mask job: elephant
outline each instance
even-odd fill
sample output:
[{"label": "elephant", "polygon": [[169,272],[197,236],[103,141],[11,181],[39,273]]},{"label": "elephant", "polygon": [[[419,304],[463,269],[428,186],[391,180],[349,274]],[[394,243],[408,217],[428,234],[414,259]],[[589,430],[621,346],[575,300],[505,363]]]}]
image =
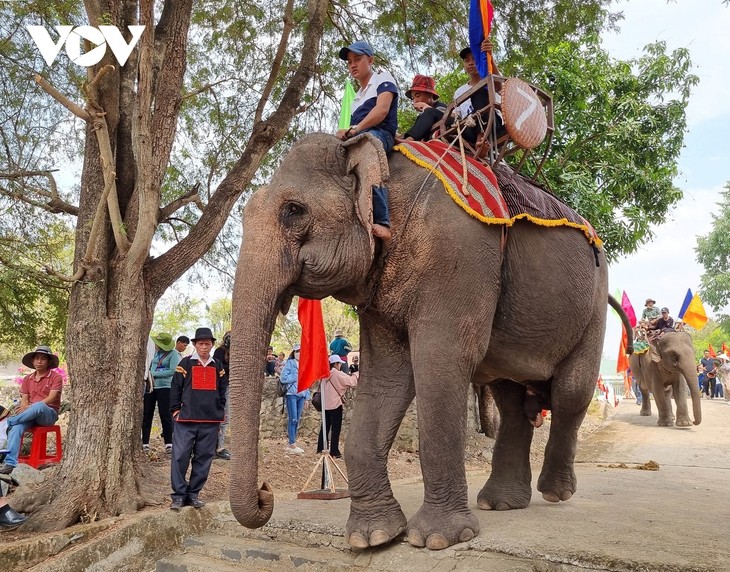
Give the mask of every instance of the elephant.
[{"label": "elephant", "polygon": [[[472,539],[481,527],[469,504],[464,459],[469,383],[490,386],[501,418],[493,453],[491,474],[478,495],[477,507],[489,511],[527,508],[532,495],[530,449],[534,428],[525,411],[526,387],[538,388],[548,396],[553,418],[537,488],[546,501],[568,501],[577,490],[574,462],[578,430],[593,396],[599,370],[605,326],[608,280],[605,254],[572,227],[545,228],[520,219],[507,229],[467,216],[430,172],[395,151],[388,161],[380,144],[367,133],[343,142],[325,133],[306,134],[292,146],[268,184],[253,193],[244,210],[242,242],[234,284],[232,342],[230,357],[233,466],[230,485],[230,505],[235,518],[249,529],[265,525],[273,511],[273,492],[266,481],[258,488],[258,430],[262,388],[261,361],[279,313],[287,313],[294,295],[317,300],[329,296],[358,308],[362,363],[351,428],[347,437],[345,456],[352,504],[344,535],[352,547],[361,549],[387,543],[404,533],[409,544],[435,550]],[[420,509],[408,520],[393,494],[387,471],[388,454],[407,408],[416,399],[424,499]],[[387,243],[372,237],[372,187],[387,181],[393,236]]]},{"label": "elephant", "polygon": [[[657,339],[650,342],[647,351],[629,356],[629,363],[632,373],[639,381],[642,397],[641,416],[648,416],[652,414],[649,393],[653,393],[658,412],[658,426],[668,426],[689,427],[693,424],[698,426],[702,421],[701,406],[701,396],[698,388],[694,349],[690,335],[686,332],[670,331],[664,333]],[[691,396],[694,421],[690,419],[686,400],[687,392],[687,387]],[[676,404],[676,423],[672,410],[671,399],[673,394]]]}]

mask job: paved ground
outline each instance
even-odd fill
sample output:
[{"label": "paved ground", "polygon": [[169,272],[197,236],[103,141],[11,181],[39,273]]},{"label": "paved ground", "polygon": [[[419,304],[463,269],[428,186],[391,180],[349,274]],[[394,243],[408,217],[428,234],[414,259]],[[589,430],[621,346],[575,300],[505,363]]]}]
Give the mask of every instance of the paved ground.
[{"label": "paved ground", "polygon": [[[629,401],[622,403],[606,425],[580,444],[577,464],[578,492],[568,503],[548,504],[535,489],[531,505],[525,510],[500,512],[476,510],[476,496],[487,475],[469,475],[470,496],[481,525],[481,534],[470,542],[438,552],[412,548],[402,541],[383,549],[358,552],[347,549],[342,535],[349,508],[349,500],[327,501],[278,500],[271,522],[263,530],[250,532],[237,525],[224,506],[209,533],[186,540],[186,553],[157,562],[157,571],[233,570],[336,569],[401,570],[569,571],[584,570],[730,571],[730,553],[727,542],[730,499],[725,490],[730,482],[730,406],[722,400],[703,400],[703,423],[688,429],[656,427],[656,417],[639,417],[639,407]],[[414,514],[422,502],[422,483],[416,482],[396,485],[393,489],[407,516]],[[636,469],[651,460],[660,465],[657,471]],[[534,482],[540,467],[533,468]]]}]

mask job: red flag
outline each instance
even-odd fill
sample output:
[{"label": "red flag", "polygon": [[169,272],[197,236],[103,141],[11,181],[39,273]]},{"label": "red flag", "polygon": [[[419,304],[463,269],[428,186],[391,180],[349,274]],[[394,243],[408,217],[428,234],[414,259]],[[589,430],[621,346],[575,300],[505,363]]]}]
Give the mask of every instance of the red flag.
[{"label": "red flag", "polygon": [[627,341],[627,333],[625,327],[622,327],[622,338],[620,344],[619,352],[617,362],[617,366],[616,370],[618,374],[626,371],[630,368],[626,353]]},{"label": "red flag", "polygon": [[717,356],[715,351],[711,344],[708,344],[708,349],[712,358],[716,358]]},{"label": "red flag", "polygon": [[312,300],[300,298],[298,306],[298,318],[302,327],[301,354],[299,366],[297,391],[302,391],[309,388],[314,382],[329,376],[328,348],[326,339],[320,300]]},{"label": "red flag", "polygon": [[722,344],[722,350],[725,354],[726,356],[730,357],[730,351],[726,345],[724,341]]},{"label": "red flag", "polygon": [[632,328],[636,326],[637,320],[633,307],[625,291],[623,291],[622,296],[622,300],[621,304],[622,308],[627,316],[630,324]]}]

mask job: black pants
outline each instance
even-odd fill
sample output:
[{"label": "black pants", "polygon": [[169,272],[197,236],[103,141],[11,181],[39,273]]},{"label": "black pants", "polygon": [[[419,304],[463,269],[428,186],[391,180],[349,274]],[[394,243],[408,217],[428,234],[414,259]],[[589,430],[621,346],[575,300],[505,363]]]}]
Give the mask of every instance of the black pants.
[{"label": "black pants", "polygon": [[[197,498],[207,480],[212,462],[215,455],[220,423],[176,422],[173,437],[173,444],[171,466],[172,499],[191,500]],[[191,453],[192,455],[192,465],[189,481],[185,479],[188,468],[191,464]]]},{"label": "black pants", "polygon": [[156,404],[158,408],[158,412],[162,427],[163,440],[166,445],[172,443],[172,418],[170,410],[170,388],[158,388],[149,393],[144,393],[143,410],[142,433],[142,444],[149,444],[151,430],[155,408]]},{"label": "black pants", "polygon": [[716,378],[710,378],[705,376],[703,383],[703,390],[705,394],[714,398],[715,396]]},{"label": "black pants", "polygon": [[[328,437],[331,435],[329,445],[330,454],[337,457],[341,456],[339,449],[339,441],[342,424],[343,414],[343,407],[341,404],[337,409],[325,411],[325,420]],[[322,430],[320,427],[317,449],[317,454],[323,451],[323,437]]]}]

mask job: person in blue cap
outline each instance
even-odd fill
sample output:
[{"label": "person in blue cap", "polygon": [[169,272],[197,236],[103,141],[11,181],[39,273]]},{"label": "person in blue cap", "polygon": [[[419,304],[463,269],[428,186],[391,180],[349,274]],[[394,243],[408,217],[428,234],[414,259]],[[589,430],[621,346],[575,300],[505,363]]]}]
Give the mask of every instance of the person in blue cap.
[{"label": "person in blue cap", "polygon": [[[374,51],[367,41],[357,41],[339,51],[339,58],[346,61],[350,74],[360,85],[353,102],[350,128],[337,131],[337,137],[342,140],[346,140],[364,132],[370,133],[382,143],[386,154],[390,153],[395,143],[397,123],[398,89],[392,75],[386,71],[375,72],[372,67]],[[388,241],[391,237],[387,186],[373,186],[373,235]]]}]

